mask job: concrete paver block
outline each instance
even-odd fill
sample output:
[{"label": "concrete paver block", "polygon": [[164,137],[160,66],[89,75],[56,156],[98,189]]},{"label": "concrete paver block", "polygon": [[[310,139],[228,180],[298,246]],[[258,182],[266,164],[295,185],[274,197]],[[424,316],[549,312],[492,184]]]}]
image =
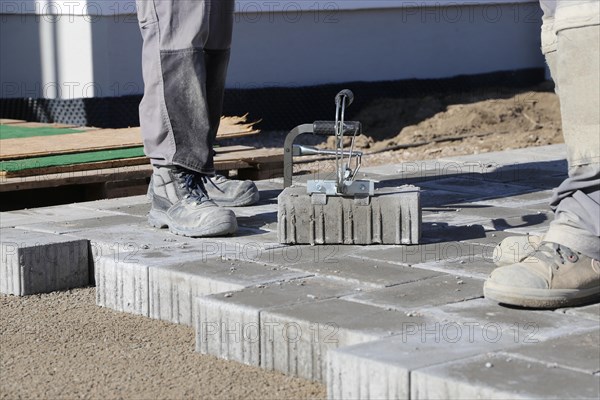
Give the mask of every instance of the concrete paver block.
[{"label": "concrete paver block", "polygon": [[281,243],[294,244],[414,244],[419,242],[421,234],[421,210],[419,189],[411,185],[401,188],[379,190],[366,204],[351,198],[336,196],[328,196],[325,205],[313,204],[310,197],[302,187],[287,188],[278,196],[278,238]]},{"label": "concrete paver block", "polygon": [[109,308],[118,311],[138,315],[149,316],[149,292],[148,269],[147,263],[142,262],[135,253],[117,253],[112,255],[99,256],[94,258],[95,264],[96,302],[98,306]]},{"label": "concrete paver block", "polygon": [[410,376],[411,372],[422,368],[445,363],[513,346],[509,337],[495,343],[485,339],[485,334],[480,327],[448,323],[428,324],[412,324],[399,335],[361,344],[339,348],[328,353],[327,379],[328,399],[410,399]]},{"label": "concrete paver block", "polygon": [[117,225],[128,224],[132,224],[141,223],[140,218],[122,215],[110,215],[100,217],[62,221],[47,221],[34,223],[20,224],[15,227],[25,230],[50,233],[63,234],[69,234],[89,230],[106,228],[104,229],[109,229]]},{"label": "concrete paver block", "polygon": [[260,313],[266,310],[292,305],[306,303],[340,296],[355,292],[357,286],[331,279],[317,278],[306,278],[277,284],[263,285],[225,294],[222,293],[210,296],[196,298],[196,348],[199,352],[230,360],[234,360],[246,364],[260,366]]},{"label": "concrete paver block", "polygon": [[150,289],[149,306],[149,317],[180,324],[192,325],[194,314],[194,298],[219,293],[236,291],[248,287],[292,280],[311,276],[305,272],[289,270],[283,266],[275,267],[239,260],[226,260],[218,258],[212,258],[203,260],[197,256],[187,254],[185,259],[178,255],[177,249],[170,251],[161,251],[162,255],[168,255],[160,264],[154,263],[149,268],[149,285]]},{"label": "concrete paver block", "polygon": [[384,249],[364,249],[360,254],[365,257],[401,265],[415,266],[421,264],[457,262],[466,258],[474,261],[484,261],[492,256],[493,248],[490,246],[483,246],[472,243],[450,242],[442,242],[440,243],[433,243],[410,246],[389,246]]},{"label": "concrete paver block", "polygon": [[25,230],[2,228],[1,242],[0,293],[9,294],[21,296],[87,286],[90,282],[89,276],[88,241],[72,237],[24,231]]},{"label": "concrete paver block", "polygon": [[499,340],[506,335],[513,338],[515,343],[534,344],[549,339],[564,335],[587,331],[598,326],[597,322],[552,311],[541,311],[503,307],[486,299],[477,299],[459,303],[449,304],[437,307],[425,308],[420,311],[438,319],[463,323],[473,323],[485,327],[490,340]]},{"label": "concrete paver block", "polygon": [[183,249],[177,247],[131,252],[113,253],[96,257],[96,288],[98,305],[124,312],[143,315],[153,318],[181,324],[192,325],[194,297],[241,289],[250,286],[294,279],[307,276],[308,274],[296,271],[289,271],[284,267],[274,267],[250,262],[226,260],[222,258],[208,257],[197,248]]},{"label": "concrete paver block", "polygon": [[0,228],[12,228],[18,225],[37,223],[46,221],[44,219],[32,213],[27,210],[15,210],[17,211],[0,212]]},{"label": "concrete paver block", "polygon": [[427,181],[418,184],[426,188],[459,192],[464,192],[477,194],[480,199],[488,198],[503,197],[509,195],[515,195],[534,191],[532,187],[498,182],[486,181],[475,175],[465,177],[451,177]]},{"label": "concrete paver block", "polygon": [[600,303],[597,303],[586,306],[574,308],[565,309],[557,310],[558,311],[564,312],[569,315],[572,315],[597,321],[600,321]]},{"label": "concrete paver block", "polygon": [[409,316],[405,313],[347,301],[339,298],[312,303],[290,306],[262,312],[260,318],[261,367],[309,380],[324,381],[325,377],[327,352],[332,349],[374,340],[400,333],[411,324],[424,322],[424,318],[417,316]]},{"label": "concrete paver block", "polygon": [[411,373],[411,399],[441,399],[458,398],[473,399],[477,398],[494,399],[522,398],[591,399],[597,399],[600,395],[600,378],[596,376],[561,368],[553,368],[544,364],[522,360],[504,355],[492,354],[479,356],[428,368],[418,370]]},{"label": "concrete paver block", "polygon": [[[493,248],[489,247],[484,247],[485,251],[491,253],[488,255],[477,255],[477,254],[456,259],[450,259],[437,262],[429,262],[416,265],[420,268],[447,274],[480,280],[481,281],[487,279],[496,266],[493,262],[492,254]],[[483,286],[483,281],[479,284]]]},{"label": "concrete paver block", "polygon": [[422,269],[402,266],[383,261],[375,261],[368,258],[360,257],[360,253],[355,253],[348,256],[344,256],[334,260],[326,260],[322,262],[307,262],[290,265],[291,269],[304,271],[321,276],[337,279],[357,285],[364,285],[381,288],[411,282],[418,281],[440,275],[443,273]]},{"label": "concrete paver block", "polygon": [[444,275],[418,281],[348,296],[346,300],[372,305],[385,308],[391,308],[401,310],[407,310],[465,301],[483,296],[483,291],[482,282],[477,280],[466,278],[461,278],[450,275]]},{"label": "concrete paver block", "polygon": [[530,359],[547,364],[547,365],[576,370],[590,374],[594,374],[600,372],[600,360],[598,352],[590,351],[592,349],[600,349],[600,330],[596,329],[586,332],[570,335],[561,336],[541,343],[524,345],[504,352],[506,352],[520,358]]}]

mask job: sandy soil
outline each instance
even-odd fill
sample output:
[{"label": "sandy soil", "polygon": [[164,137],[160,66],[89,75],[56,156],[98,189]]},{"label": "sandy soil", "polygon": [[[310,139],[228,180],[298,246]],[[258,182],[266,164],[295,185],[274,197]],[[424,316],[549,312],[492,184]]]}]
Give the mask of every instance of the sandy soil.
[{"label": "sandy soil", "polygon": [[0,399],[66,399],[83,398],[106,399],[182,399],[186,398],[209,399],[287,399],[326,398],[325,388],[320,385],[195,353],[193,329],[100,308],[94,304],[94,287],[67,292],[39,295],[22,298],[0,295]]},{"label": "sandy soil", "polygon": [[[478,91],[413,98],[391,99],[377,99],[361,109],[352,119],[363,123],[363,135],[357,138],[356,146],[365,153],[362,166],[371,166],[408,161],[422,160],[560,143],[564,142],[561,129],[559,101],[550,82],[524,89],[488,88]],[[286,132],[262,132],[259,136],[237,139],[226,144],[246,144],[266,148],[282,147]],[[334,162],[308,162],[318,157],[297,158],[295,162],[305,162],[295,167],[294,172],[323,171],[334,169]],[[305,135],[296,143],[331,149],[335,147],[332,136],[327,141],[321,137]]]}]

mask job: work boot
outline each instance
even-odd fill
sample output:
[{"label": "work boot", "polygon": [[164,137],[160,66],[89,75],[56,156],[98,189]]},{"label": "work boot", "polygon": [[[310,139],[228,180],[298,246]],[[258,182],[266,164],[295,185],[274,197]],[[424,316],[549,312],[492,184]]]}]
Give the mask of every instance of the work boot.
[{"label": "work boot", "polygon": [[492,261],[499,267],[514,264],[522,261],[533,253],[538,247],[542,241],[542,236],[532,235],[528,235],[524,236],[511,236],[504,239],[494,248]]},{"label": "work boot", "polygon": [[148,219],[150,225],[159,228],[168,227],[171,232],[180,235],[192,237],[206,237],[221,236],[235,233],[237,229],[237,223],[235,215],[232,211],[221,208],[210,199],[206,192],[202,175],[176,166],[155,167],[151,182],[151,188],[148,193],[152,200],[152,206]]},{"label": "work boot", "polygon": [[591,258],[562,245],[543,241],[536,251],[522,261],[511,265],[500,267],[493,271],[484,285],[484,294],[486,298],[504,304],[536,308],[556,308],[576,305],[594,300],[600,300],[600,261]]},{"label": "work boot", "polygon": [[204,176],[203,181],[205,189],[211,200],[220,206],[229,207],[249,206],[258,202],[260,197],[259,192],[256,186],[252,181],[248,180],[243,181],[239,180],[232,180],[220,175],[214,177]]}]

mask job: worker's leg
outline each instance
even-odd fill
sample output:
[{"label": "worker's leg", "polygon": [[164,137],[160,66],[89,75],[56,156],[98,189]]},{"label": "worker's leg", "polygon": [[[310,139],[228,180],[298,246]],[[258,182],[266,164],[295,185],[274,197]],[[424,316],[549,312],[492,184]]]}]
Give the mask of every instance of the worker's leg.
[{"label": "worker's leg", "polygon": [[539,248],[530,256],[514,264],[496,269],[486,282],[484,289],[486,297],[502,303],[534,307],[556,307],[573,305],[600,298],[600,147],[600,88],[600,28],[598,24],[581,23],[582,19],[578,19],[579,26],[568,27],[568,23],[561,21],[563,29],[557,31],[555,24],[553,31],[557,36],[546,35],[543,46],[559,94],[564,135],[568,153],[569,176],[555,191],[552,201],[555,217]]},{"label": "worker's leg", "polygon": [[555,69],[553,76],[559,89],[563,130],[568,153],[569,177],[555,190],[551,205],[555,211],[555,219],[545,237],[546,241],[563,244],[594,259],[600,260],[600,92],[600,25],[561,30],[558,34],[558,48]]},{"label": "worker's leg", "polygon": [[[157,227],[167,227],[174,233],[193,237],[225,235],[235,233],[237,226],[235,214],[229,210],[218,207],[208,194],[206,175],[214,174],[213,155],[213,140],[219,123],[221,110],[211,106],[207,89],[207,80],[217,75],[212,62],[207,68],[205,52],[208,44],[216,43],[227,52],[231,41],[232,13],[220,15],[221,20],[211,25],[213,16],[220,11],[221,5],[230,4],[234,0],[138,0],[137,4],[139,21],[143,39],[142,63],[145,86],[144,98],[140,106],[140,120],[145,151],[155,167],[148,193],[152,203],[148,219],[150,224]],[[221,63],[218,68],[223,84],[227,63]]]},{"label": "worker's leg", "polygon": [[154,165],[178,165],[190,170],[206,174],[213,174],[213,141],[217,131],[221,113],[223,91],[232,33],[233,13],[233,0],[178,1],[174,0],[138,0],[138,15],[144,40],[143,55],[143,65],[145,92],[140,108],[140,120],[146,153]]}]

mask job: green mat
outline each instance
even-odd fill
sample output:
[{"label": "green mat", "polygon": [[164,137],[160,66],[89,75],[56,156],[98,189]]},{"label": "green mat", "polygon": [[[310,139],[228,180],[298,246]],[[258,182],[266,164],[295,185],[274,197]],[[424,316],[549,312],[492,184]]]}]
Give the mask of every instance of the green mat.
[{"label": "green mat", "polygon": [[143,147],[135,147],[131,148],[85,152],[80,153],[39,157],[8,161],[0,161],[0,171],[13,172],[22,171],[30,169],[69,165],[86,163],[140,157],[144,157]]},{"label": "green mat", "polygon": [[79,133],[85,132],[86,131],[67,128],[38,127],[23,127],[7,125],[0,125],[0,139],[26,138],[40,136],[49,136]]}]

